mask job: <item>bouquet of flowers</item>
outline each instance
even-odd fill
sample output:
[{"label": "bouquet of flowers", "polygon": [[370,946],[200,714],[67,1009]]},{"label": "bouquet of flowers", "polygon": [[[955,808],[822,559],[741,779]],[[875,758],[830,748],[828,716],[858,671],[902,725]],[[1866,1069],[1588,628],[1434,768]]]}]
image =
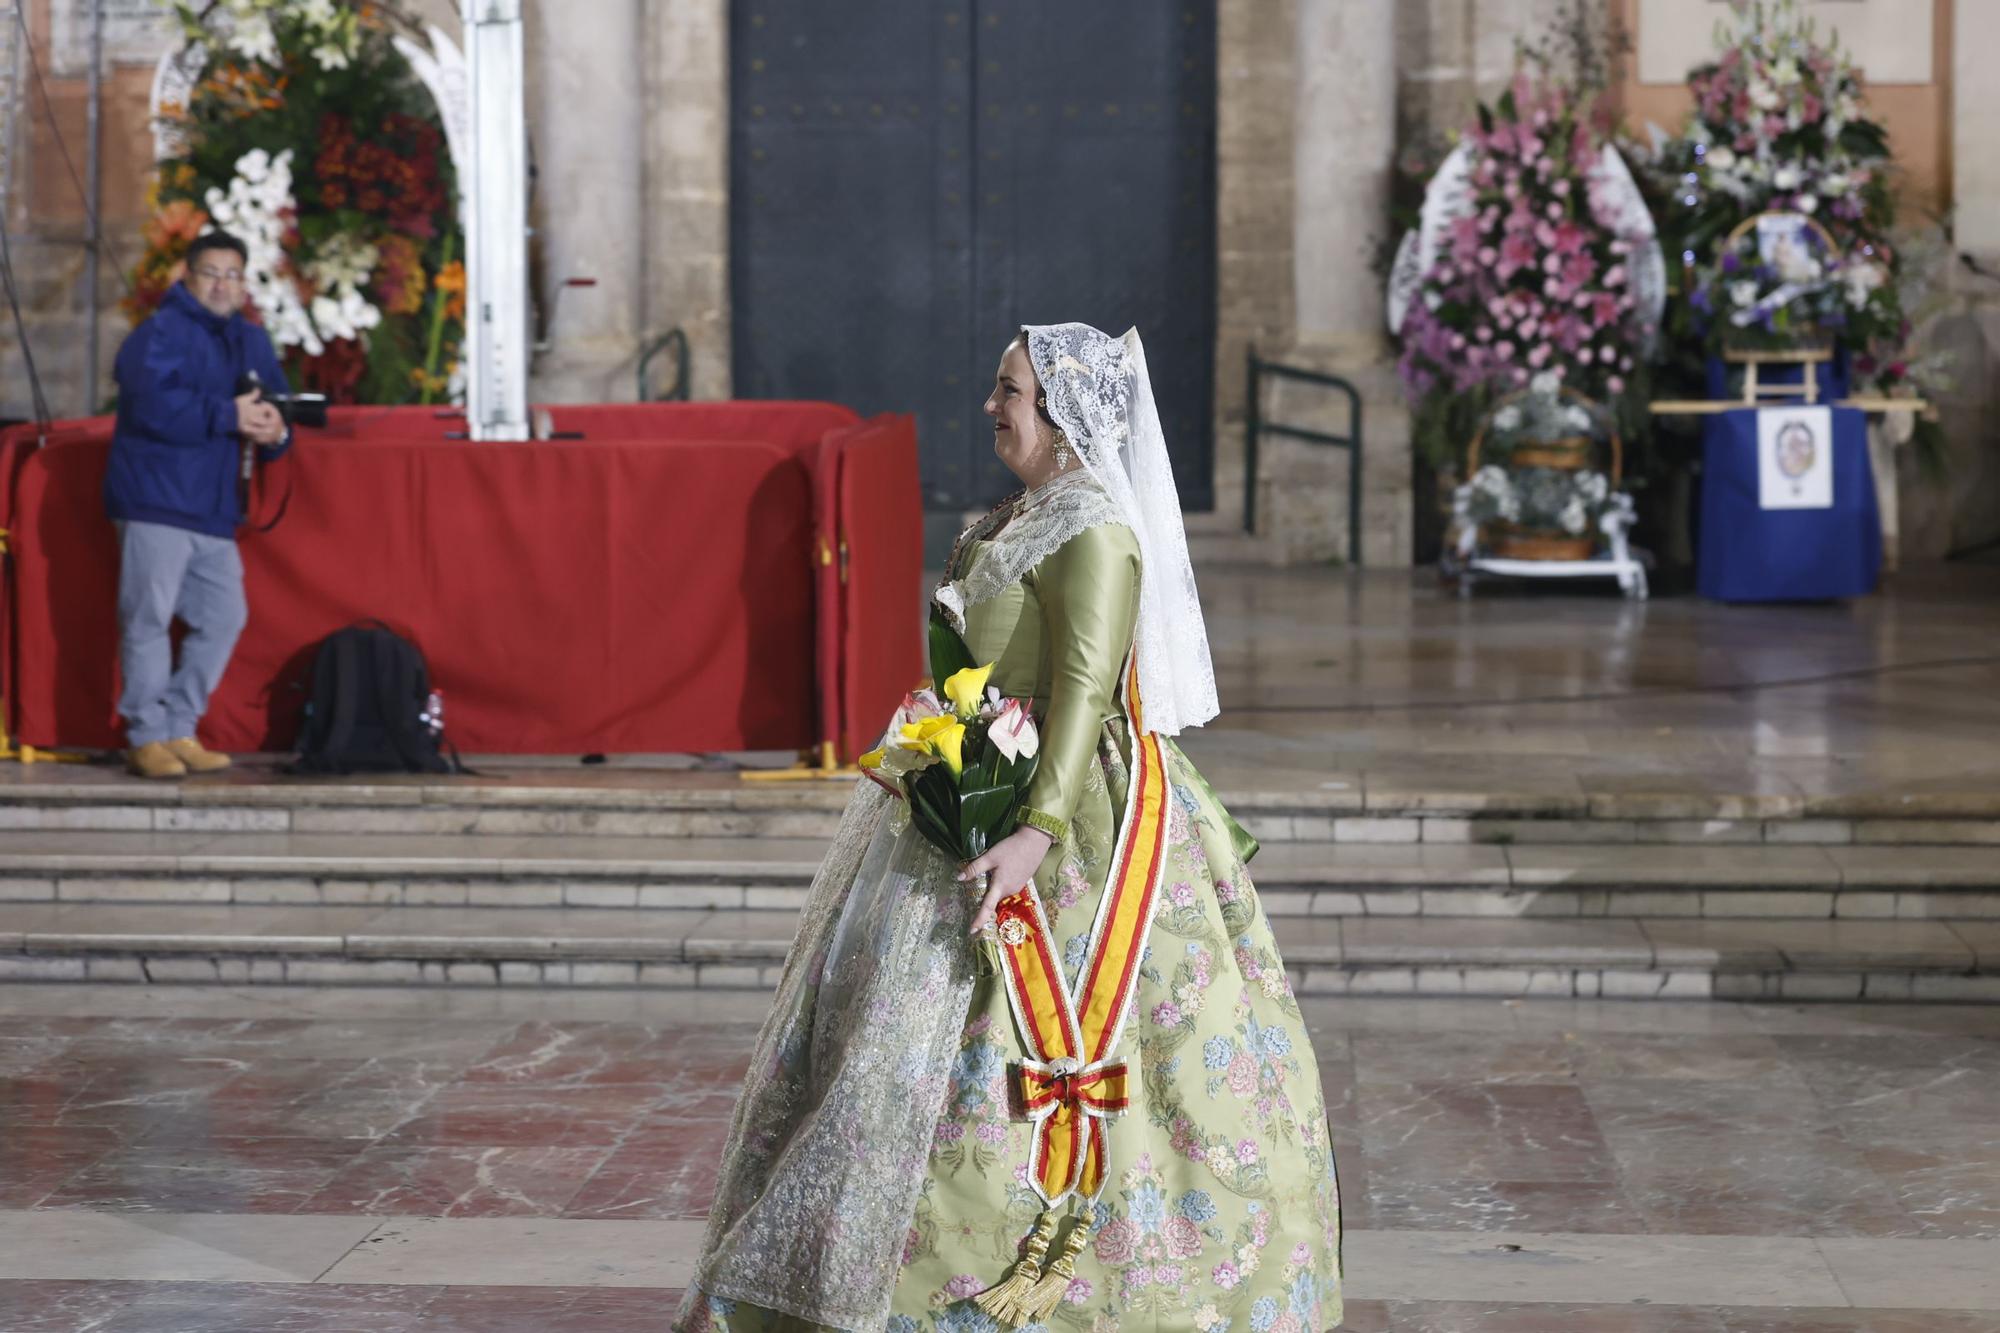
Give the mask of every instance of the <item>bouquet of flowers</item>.
[{"label": "bouquet of flowers", "polygon": [[1465,134],[1468,203],[1455,219],[1404,316],[1399,372],[1418,417],[1417,435],[1434,457],[1454,454],[1491,399],[1546,373],[1596,399],[1615,400],[1627,392],[1652,331],[1634,283],[1635,252],[1651,241],[1637,230],[1619,189],[1630,177],[1607,161],[1606,137],[1579,96],[1561,83],[1521,75],[1494,106],[1480,106],[1478,123]]},{"label": "bouquet of flowers", "polygon": [[[1850,261],[1831,250],[1821,229],[1811,226],[1754,229],[1723,245],[1716,263],[1699,269],[1690,302],[1726,344],[1735,347],[1766,348],[1829,346],[1874,298],[1886,279],[1882,266],[1864,258]],[[1774,214],[1770,222],[1805,221],[1801,215]]]},{"label": "bouquet of flowers", "polygon": [[[1717,25],[1718,58],[1688,76],[1696,109],[1682,137],[1664,144],[1653,167],[1678,286],[1691,297],[1692,333],[1711,348],[1729,342],[1784,346],[1837,334],[1853,352],[1856,375],[1887,391],[1911,378],[1902,262],[1890,235],[1896,220],[1886,130],[1865,111],[1861,79],[1843,51],[1820,35],[1795,0],[1753,0]],[[1803,214],[1827,229],[1793,257],[1794,276],[1786,277],[1750,237],[1733,244],[1727,237],[1747,219],[1768,212]],[[1815,263],[1820,273],[1802,276]]]},{"label": "bouquet of flowers", "polygon": [[1024,701],[1002,697],[988,682],[994,665],[977,666],[959,633],[934,612],[930,627],[930,655],[933,680],[941,682],[943,701],[930,689],[909,694],[886,735],[884,746],[859,757],[864,773],[907,802],[913,825],[939,850],[960,863],[975,859],[1013,830],[1018,809],[1038,767],[1039,735]]},{"label": "bouquet of flowers", "polygon": [[395,43],[395,27],[408,25],[391,4],[346,0],[182,0],[173,6],[188,45],[178,62],[189,83],[185,99],[160,106],[161,159],[147,197],[152,212],[126,312],[135,323],[149,315],[179,276],[187,246],[206,229],[226,229],[246,242],[247,315],[268,331],[296,386],[326,392],[334,402],[432,402],[449,394],[463,335],[464,280],[451,159],[435,102]]},{"label": "bouquet of flowers", "polygon": [[1476,525],[1500,521],[1526,530],[1557,531],[1577,538],[1595,530],[1603,515],[1618,506],[1606,475],[1593,470],[1576,471],[1542,468],[1510,469],[1492,464],[1482,466],[1459,491],[1456,509],[1460,521]]},{"label": "bouquet of flowers", "polygon": [[1559,539],[1581,557],[1600,533],[1611,536],[1608,515],[1629,526],[1633,503],[1595,463],[1600,448],[1615,428],[1604,408],[1565,388],[1551,373],[1535,376],[1528,390],[1494,408],[1477,440],[1471,477],[1455,490],[1453,509],[1463,542],[1473,542],[1482,528],[1493,526],[1502,544]]}]

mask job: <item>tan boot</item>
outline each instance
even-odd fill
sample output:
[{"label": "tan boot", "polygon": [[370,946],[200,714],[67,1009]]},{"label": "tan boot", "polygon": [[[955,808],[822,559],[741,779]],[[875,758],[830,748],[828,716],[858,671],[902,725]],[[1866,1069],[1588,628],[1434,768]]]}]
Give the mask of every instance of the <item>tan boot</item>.
[{"label": "tan boot", "polygon": [[198,774],[219,771],[231,766],[231,759],[226,755],[207,750],[193,736],[167,740],[163,745],[185,766],[185,771]]},{"label": "tan boot", "polygon": [[129,770],[137,776],[152,779],[185,777],[189,769],[165,742],[151,742],[129,750],[126,756]]}]

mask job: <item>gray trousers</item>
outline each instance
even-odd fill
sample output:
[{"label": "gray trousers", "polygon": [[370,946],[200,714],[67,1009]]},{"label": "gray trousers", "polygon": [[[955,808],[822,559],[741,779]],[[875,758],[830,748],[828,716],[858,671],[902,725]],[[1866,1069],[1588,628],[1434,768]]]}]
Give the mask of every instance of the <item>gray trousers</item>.
[{"label": "gray trousers", "polygon": [[[123,688],[119,703],[131,747],[193,735],[247,620],[242,561],[235,541],[159,524],[120,521],[121,558],[118,607]],[[177,616],[187,627],[176,668],[169,628]]]}]

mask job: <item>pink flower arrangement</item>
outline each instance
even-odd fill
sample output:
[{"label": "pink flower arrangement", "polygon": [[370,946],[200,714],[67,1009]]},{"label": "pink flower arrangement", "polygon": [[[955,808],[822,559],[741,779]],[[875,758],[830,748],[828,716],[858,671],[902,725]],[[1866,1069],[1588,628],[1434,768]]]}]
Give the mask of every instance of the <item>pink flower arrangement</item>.
[{"label": "pink flower arrangement", "polygon": [[1499,393],[1524,387],[1542,371],[1598,400],[1615,396],[1632,371],[1650,334],[1629,281],[1628,256],[1640,238],[1619,232],[1616,210],[1600,175],[1605,135],[1567,87],[1522,73],[1494,106],[1481,106],[1478,125],[1468,129],[1470,210],[1453,223],[1403,322],[1400,373],[1412,400],[1484,389]]}]

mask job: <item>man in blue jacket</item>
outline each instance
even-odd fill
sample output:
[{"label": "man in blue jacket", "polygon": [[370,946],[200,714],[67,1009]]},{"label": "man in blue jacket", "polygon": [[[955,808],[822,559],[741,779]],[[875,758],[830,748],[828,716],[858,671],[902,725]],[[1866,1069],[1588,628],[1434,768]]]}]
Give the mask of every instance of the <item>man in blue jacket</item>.
[{"label": "man in blue jacket", "polygon": [[[128,765],[142,777],[163,778],[226,768],[230,760],[201,746],[195,732],[248,617],[235,530],[243,519],[239,482],[246,449],[274,457],[289,445],[288,431],[276,406],[262,399],[262,389],[238,392],[248,371],[273,392],[285,392],[285,377],[268,335],[243,317],[247,252],[241,241],[224,232],[199,236],[188,251],[185,279],[171,287],[160,308],[126,338],[114,363],[120,405],[104,489],[105,505],[120,534],[121,562],[118,607],[123,688],[118,707],[128,729]],[[169,631],[176,616],[187,626],[176,666]]]}]

